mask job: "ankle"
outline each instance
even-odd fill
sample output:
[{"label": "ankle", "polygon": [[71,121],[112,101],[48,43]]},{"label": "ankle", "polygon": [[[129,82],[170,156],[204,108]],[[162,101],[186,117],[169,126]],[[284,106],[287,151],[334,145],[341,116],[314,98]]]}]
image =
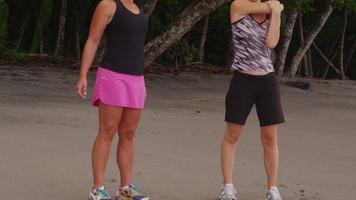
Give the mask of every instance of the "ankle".
[{"label": "ankle", "polygon": [[104,185],[95,185],[91,188],[94,190],[95,189],[99,189],[104,188]]},{"label": "ankle", "polygon": [[233,187],[234,186],[233,183],[225,183],[224,186],[232,186]]},{"label": "ankle", "polygon": [[129,186],[131,185],[129,184],[125,185],[121,186],[120,185],[119,190],[126,190],[130,188]]},{"label": "ankle", "polygon": [[268,190],[278,190],[277,186],[270,186],[269,188],[268,186]]}]

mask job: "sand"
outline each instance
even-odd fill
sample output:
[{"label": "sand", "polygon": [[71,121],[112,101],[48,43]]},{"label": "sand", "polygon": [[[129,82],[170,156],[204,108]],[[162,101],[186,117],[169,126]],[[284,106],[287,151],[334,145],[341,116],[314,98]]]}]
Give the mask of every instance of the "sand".
[{"label": "sand", "polygon": [[[0,66],[0,200],[36,200],[40,199],[63,200],[86,200],[91,183],[91,173],[90,154],[92,143],[97,133],[97,109],[90,106],[90,100],[83,101],[74,94],[74,87],[77,77],[74,71],[56,68]],[[219,161],[219,150],[224,131],[224,97],[231,76],[183,73],[177,77],[170,74],[148,74],[146,78],[149,94],[146,107],[137,133],[135,167],[134,173],[135,181],[153,200],[217,200],[222,182]],[[312,89],[308,91],[281,85],[283,100],[287,122],[280,127],[279,142],[281,155],[280,180],[280,188],[285,200],[352,200],[356,198],[356,82],[333,82],[313,81]],[[265,178],[257,117],[253,109],[238,146],[236,171],[234,181],[238,188],[241,199],[250,200],[264,199],[265,187]],[[115,140],[106,174],[106,186],[113,195],[119,181],[118,172],[115,162],[115,149],[117,138]],[[90,84],[92,88],[94,73],[90,73]]]}]

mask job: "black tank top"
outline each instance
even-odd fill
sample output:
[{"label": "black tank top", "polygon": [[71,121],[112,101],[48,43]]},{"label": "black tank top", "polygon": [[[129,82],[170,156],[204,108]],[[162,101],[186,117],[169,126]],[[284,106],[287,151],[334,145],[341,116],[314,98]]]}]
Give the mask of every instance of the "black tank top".
[{"label": "black tank top", "polygon": [[107,49],[100,67],[116,72],[134,75],[143,75],[144,69],[144,49],[146,34],[148,30],[148,23],[146,17],[140,9],[140,14],[136,14],[127,9],[121,1],[122,0],[115,0],[116,4],[116,10],[114,15],[111,21],[108,25],[105,30],[107,37]]}]

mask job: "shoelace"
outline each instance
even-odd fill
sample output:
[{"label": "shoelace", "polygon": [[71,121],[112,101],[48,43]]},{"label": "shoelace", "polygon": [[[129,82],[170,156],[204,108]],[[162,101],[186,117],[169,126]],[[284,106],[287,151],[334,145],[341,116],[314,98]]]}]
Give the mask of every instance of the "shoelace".
[{"label": "shoelace", "polygon": [[105,189],[106,188],[98,188],[94,191],[97,192],[98,192],[102,194],[103,196],[107,197],[111,196],[109,194]]}]

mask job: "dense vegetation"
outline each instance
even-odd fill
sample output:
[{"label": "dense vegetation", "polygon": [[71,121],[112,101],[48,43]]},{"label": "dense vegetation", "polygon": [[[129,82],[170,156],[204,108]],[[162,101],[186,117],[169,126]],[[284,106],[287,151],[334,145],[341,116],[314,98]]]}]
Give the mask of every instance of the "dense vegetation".
[{"label": "dense vegetation", "polygon": [[[275,49],[276,70],[279,74],[291,77],[300,76],[312,78],[323,78],[356,79],[356,17],[356,0],[337,0],[331,1],[294,0],[285,2],[286,8],[283,17],[282,37],[279,47]],[[150,17],[150,29],[147,40],[146,52],[147,64],[157,63],[161,65],[177,67],[199,63],[203,63],[207,66],[212,65],[228,68],[232,60],[231,34],[229,22],[229,0],[139,0],[135,2],[144,8],[153,11]],[[54,58],[79,58],[88,33],[88,29],[93,11],[99,0],[0,0],[0,55],[2,59],[15,60],[19,62],[26,62],[26,55],[33,54],[46,54]],[[105,43],[102,48],[105,49]]]}]

